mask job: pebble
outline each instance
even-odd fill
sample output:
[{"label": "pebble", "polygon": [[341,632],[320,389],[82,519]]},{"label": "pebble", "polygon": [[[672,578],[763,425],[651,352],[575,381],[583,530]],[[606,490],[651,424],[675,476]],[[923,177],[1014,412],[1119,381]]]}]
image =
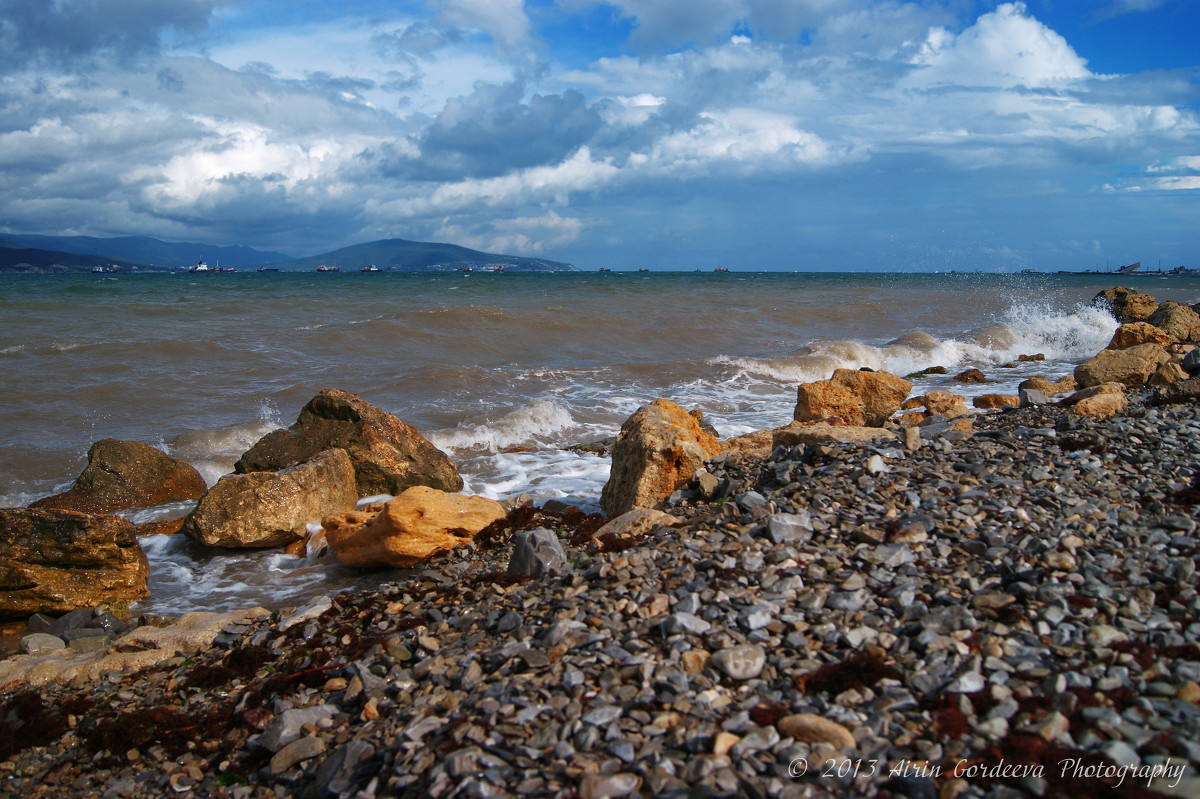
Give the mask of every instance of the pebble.
[{"label": "pebble", "polygon": [[[571,544],[571,566],[530,580],[507,579],[512,535],[437,557],[423,568],[389,574],[377,591],[315,599],[286,627],[265,618],[223,630],[221,645],[187,653],[146,674],[40,686],[44,707],[78,709],[49,740],[0,760],[0,786],[21,796],[106,795],[140,799],[169,792],[263,799],[269,795],[372,797],[390,795],[762,796],[777,799],[891,796],[987,799],[1067,793],[1056,774],[1014,783],[890,774],[897,764],[988,763],[1022,749],[1032,734],[1057,747],[1144,766],[1169,758],[1189,769],[1170,795],[1184,796],[1200,765],[1200,600],[1192,495],[1200,469],[1200,407],[1166,406],[1147,417],[1140,397],[1122,415],[1108,420],[1073,419],[1053,403],[974,417],[975,436],[927,424],[920,447],[843,444],[778,448],[767,460],[727,457],[708,462],[711,503],[695,485],[680,490],[665,508],[679,524],[652,526],[612,548],[555,522],[535,521]],[[190,727],[217,713],[221,734],[156,735],[112,764],[83,749],[98,723],[135,710],[174,707]],[[837,751],[878,768],[844,780],[826,779],[815,766]],[[0,720],[22,713],[11,691],[0,694]],[[792,778],[788,765],[806,757],[809,774]],[[864,469],[876,455],[887,469]]]}]

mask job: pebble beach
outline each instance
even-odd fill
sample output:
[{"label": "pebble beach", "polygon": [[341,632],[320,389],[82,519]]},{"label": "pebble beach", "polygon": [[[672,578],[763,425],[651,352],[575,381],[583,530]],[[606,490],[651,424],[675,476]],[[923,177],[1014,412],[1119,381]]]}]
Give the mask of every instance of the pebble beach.
[{"label": "pebble beach", "polygon": [[[1053,404],[978,415],[973,436],[947,434],[906,449],[899,439],[776,448],[769,456],[719,456],[705,466],[719,488],[710,502],[680,490],[662,506],[677,522],[596,535],[601,517],[521,508],[476,540],[372,590],[321,597],[300,607],[221,617],[213,640],[141,672],[82,672],[71,681],[17,686],[0,693],[0,795],[16,796],[160,797],[579,796],[905,797],[909,799],[1200,796],[1200,598],[1197,594],[1196,502],[1200,499],[1200,409],[1194,401],[1148,408],[1144,392],[1130,391],[1130,406],[1112,419],[1080,419]],[[532,579],[507,573],[514,532],[539,527],[553,529],[567,549],[568,568]]]}]

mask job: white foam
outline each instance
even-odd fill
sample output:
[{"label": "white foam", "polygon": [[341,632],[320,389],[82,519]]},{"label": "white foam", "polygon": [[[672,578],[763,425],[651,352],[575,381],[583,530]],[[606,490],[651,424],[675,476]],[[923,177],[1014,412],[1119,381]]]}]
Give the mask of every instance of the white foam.
[{"label": "white foam", "polygon": [[525,405],[511,410],[493,419],[477,424],[461,424],[457,427],[432,433],[429,438],[434,445],[452,455],[461,456],[482,451],[496,452],[515,447],[548,445],[559,440],[559,434],[573,428],[580,428],[569,410],[560,403],[545,399],[536,399]]}]

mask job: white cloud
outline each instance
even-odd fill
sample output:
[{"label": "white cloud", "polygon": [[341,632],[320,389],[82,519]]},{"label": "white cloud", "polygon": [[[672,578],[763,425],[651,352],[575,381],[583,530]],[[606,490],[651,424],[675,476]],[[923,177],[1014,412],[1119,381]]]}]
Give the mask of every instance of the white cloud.
[{"label": "white cloud", "polygon": [[540,216],[496,220],[484,225],[482,230],[468,229],[462,225],[445,220],[433,236],[438,240],[452,241],[463,246],[488,252],[525,255],[540,255],[546,253],[548,248],[559,247],[577,241],[584,226],[579,219],[561,216],[552,209]]},{"label": "white cloud", "polygon": [[1033,88],[1062,86],[1090,76],[1085,60],[1078,56],[1063,37],[1027,15],[1024,3],[1007,3],[980,17],[974,25],[957,35],[943,28],[931,30],[919,53],[911,60],[917,68],[906,82],[909,87],[963,86],[1004,87],[1024,86]]},{"label": "white cloud", "polygon": [[518,52],[529,44],[531,26],[523,6],[523,0],[436,0],[440,20],[453,25],[480,29],[489,35],[502,52],[511,54]]}]

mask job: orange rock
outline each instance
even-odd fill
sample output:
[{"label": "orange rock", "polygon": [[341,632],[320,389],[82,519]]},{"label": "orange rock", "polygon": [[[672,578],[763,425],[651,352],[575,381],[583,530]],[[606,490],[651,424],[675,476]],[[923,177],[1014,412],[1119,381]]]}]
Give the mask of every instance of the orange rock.
[{"label": "orange rock", "polygon": [[471,539],[481,530],[507,514],[499,503],[482,497],[451,494],[424,485],[408,489],[384,505],[382,510],[372,516],[356,511],[329,515],[322,522],[327,540],[342,564],[357,567],[409,567],[437,553],[449,550]]},{"label": "orange rock", "polygon": [[817,744],[824,743],[843,750],[852,749],[857,745],[851,732],[841,724],[811,713],[802,713],[781,717],[775,726],[781,734],[801,742]]},{"label": "orange rock", "polygon": [[1019,396],[996,394],[985,394],[974,398],[972,403],[975,408],[982,409],[996,409],[1006,407],[1019,407]]},{"label": "orange rock", "polygon": [[931,414],[939,414],[948,418],[954,418],[965,415],[970,412],[966,404],[966,397],[945,391],[932,391],[925,394],[924,403],[927,411]]},{"label": "orange rock", "polygon": [[900,407],[912,389],[912,382],[882,371],[867,372],[837,369],[830,379],[799,385],[794,420],[800,422],[819,421],[835,415],[848,425],[858,426],[881,427]]},{"label": "orange rock", "polygon": [[652,508],[691,479],[695,471],[707,460],[720,454],[721,446],[715,437],[701,428],[697,419],[672,402],[660,399],[638,409],[623,425],[613,445],[610,476],[601,493],[600,504],[605,513],[612,518],[635,508]]},{"label": "orange rock", "polygon": [[960,373],[952,379],[959,382],[976,383],[981,383],[986,382],[986,376],[981,370],[972,368]]},{"label": "orange rock", "polygon": [[61,613],[115,599],[131,600],[148,595],[148,561],[136,538],[134,525],[122,517],[93,515],[68,510],[0,509],[0,618],[30,615],[37,612]]},{"label": "orange rock", "polygon": [[1152,343],[1148,343],[1121,350],[1103,350],[1091,359],[1075,368],[1074,376],[1080,386],[1086,388],[1108,382],[1118,382],[1130,387],[1143,387],[1159,366],[1171,362],[1171,357],[1163,347]]},{"label": "orange rock", "polygon": [[1132,322],[1121,325],[1115,332],[1106,349],[1121,350],[1147,343],[1153,343],[1165,346],[1172,342],[1171,336],[1165,331],[1147,322]]}]

